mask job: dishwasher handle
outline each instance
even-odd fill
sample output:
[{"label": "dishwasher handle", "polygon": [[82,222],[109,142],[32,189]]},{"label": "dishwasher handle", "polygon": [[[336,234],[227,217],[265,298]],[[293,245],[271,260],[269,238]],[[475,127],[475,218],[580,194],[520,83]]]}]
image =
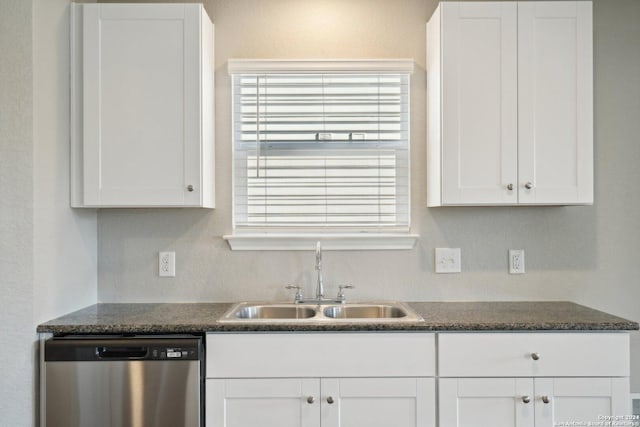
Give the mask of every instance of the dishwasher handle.
[{"label": "dishwasher handle", "polygon": [[120,347],[103,346],[96,348],[96,353],[99,359],[142,359],[148,356],[149,351],[149,347]]}]

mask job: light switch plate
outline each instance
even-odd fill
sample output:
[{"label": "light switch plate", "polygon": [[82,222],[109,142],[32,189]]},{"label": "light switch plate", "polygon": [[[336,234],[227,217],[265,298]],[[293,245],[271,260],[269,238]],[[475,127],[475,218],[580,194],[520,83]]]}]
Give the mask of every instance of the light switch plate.
[{"label": "light switch plate", "polygon": [[461,248],[435,248],[435,273],[461,273]]}]

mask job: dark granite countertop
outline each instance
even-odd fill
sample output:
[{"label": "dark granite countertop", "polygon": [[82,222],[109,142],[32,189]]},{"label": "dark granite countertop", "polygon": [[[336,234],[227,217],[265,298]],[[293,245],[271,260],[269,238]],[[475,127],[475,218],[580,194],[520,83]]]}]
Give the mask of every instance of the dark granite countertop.
[{"label": "dark granite countertop", "polygon": [[638,330],[638,323],[570,302],[411,302],[407,304],[423,317],[424,321],[384,323],[368,322],[318,322],[293,324],[273,323],[254,323],[238,324],[220,323],[219,319],[231,307],[232,303],[104,303],[96,304],[39,325],[36,331],[53,333],[57,335],[68,334],[151,333],[200,333],[210,331],[366,331],[383,330],[464,331],[519,330],[524,331],[547,330]]}]

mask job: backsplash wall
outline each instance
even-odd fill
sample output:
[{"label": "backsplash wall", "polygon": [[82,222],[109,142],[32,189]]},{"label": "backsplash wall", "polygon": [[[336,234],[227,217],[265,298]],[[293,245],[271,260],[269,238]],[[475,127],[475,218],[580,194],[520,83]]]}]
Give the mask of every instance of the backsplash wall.
[{"label": "backsplash wall", "polygon": [[[324,258],[326,294],[334,294],[338,284],[355,284],[349,296],[354,299],[446,300],[570,300],[640,321],[640,291],[636,244],[640,239],[640,193],[635,189],[640,161],[640,50],[640,2],[633,0],[594,0],[595,98],[595,205],[586,207],[426,208],[426,139],[425,24],[438,3],[432,0],[209,0],[204,3],[215,25],[216,87],[216,209],[102,209],[98,215],[98,297],[101,302],[231,301],[253,299],[290,299],[285,284],[300,283],[310,295],[314,286],[314,254],[310,251],[232,252],[220,236],[231,232],[231,152],[230,79],[226,71],[228,58],[414,58],[417,67],[411,79],[411,139],[412,231],[422,236],[411,251],[362,251],[326,252]],[[433,253],[434,247],[460,247],[462,251],[462,274],[434,274]],[[157,257],[160,250],[176,251],[176,278],[158,278]],[[507,249],[526,249],[526,275],[508,275]],[[640,340],[633,333],[634,389],[640,391]]]}]

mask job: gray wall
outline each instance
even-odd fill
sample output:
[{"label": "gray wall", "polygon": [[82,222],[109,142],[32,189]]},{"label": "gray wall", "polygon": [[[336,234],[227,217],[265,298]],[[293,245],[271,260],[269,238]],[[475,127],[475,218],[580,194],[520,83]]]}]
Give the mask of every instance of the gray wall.
[{"label": "gray wall", "polygon": [[37,403],[37,336],[35,329],[38,323],[97,302],[97,214],[93,211],[75,211],[69,208],[69,47],[68,0],[1,0],[0,5],[0,175],[0,282],[1,286],[0,337],[4,351],[0,352],[0,425],[16,427],[36,425]]},{"label": "gray wall", "polygon": [[[596,205],[586,207],[462,208],[426,208],[425,131],[425,24],[437,2],[433,0],[211,0],[204,2],[216,26],[216,210],[101,210],[98,215],[99,269],[99,301],[221,301],[289,298],[282,285],[295,282],[305,285],[307,294],[312,292],[313,256],[311,252],[231,252],[220,236],[231,231],[231,157],[230,80],[226,72],[227,58],[415,58],[417,69],[412,78],[411,106],[412,194],[412,230],[421,236],[416,248],[410,251],[334,252],[325,255],[325,282],[330,293],[338,283],[350,283],[358,287],[351,294],[352,299],[387,298],[406,300],[570,300],[640,321],[640,265],[637,261],[636,243],[640,240],[640,203],[637,185],[640,160],[640,19],[640,0],[594,0],[595,47],[595,104]],[[437,276],[433,271],[433,247],[462,247],[462,274]],[[177,278],[157,278],[157,251],[176,250]],[[507,249],[526,249],[526,275],[514,276],[507,274]],[[633,389],[640,391],[640,340],[633,334]]]},{"label": "gray wall", "polygon": [[34,103],[33,114],[34,148],[33,163],[34,191],[34,301],[34,320],[36,324],[96,302],[97,297],[97,213],[93,210],[74,210],[69,208],[69,139],[70,135],[69,60],[69,0],[33,0],[33,99]]},{"label": "gray wall", "polygon": [[33,209],[33,133],[31,124],[33,95],[31,83],[32,74],[31,53],[31,2],[19,0],[2,0],[0,4],[0,91],[0,275],[2,282],[2,308],[0,312],[0,338],[4,348],[11,348],[12,352],[0,352],[0,362],[2,382],[0,389],[0,417],[6,425],[30,425],[33,419],[33,410],[35,403],[33,397],[33,377],[34,365],[32,349],[35,333],[33,326]]}]

